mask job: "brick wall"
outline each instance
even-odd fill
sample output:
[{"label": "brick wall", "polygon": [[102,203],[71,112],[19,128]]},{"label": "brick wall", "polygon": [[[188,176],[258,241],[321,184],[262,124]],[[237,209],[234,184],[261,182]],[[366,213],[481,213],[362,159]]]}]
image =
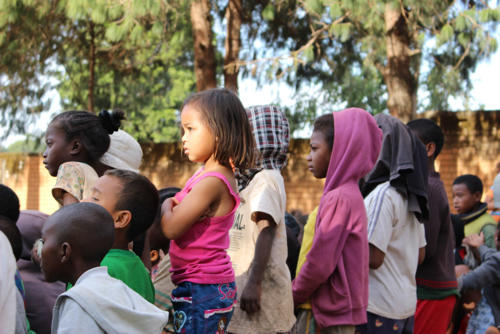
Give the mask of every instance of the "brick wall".
[{"label": "brick wall", "polygon": [[[451,184],[456,176],[467,173],[477,174],[483,181],[486,189],[491,185],[495,174],[495,166],[500,160],[498,156],[500,149],[500,111],[476,112],[429,112],[421,115],[435,120],[443,129],[446,138],[443,150],[435,165],[440,172],[451,200]],[[14,189],[20,198],[22,209],[36,209],[50,214],[58,209],[58,204],[51,196],[51,188],[55,181],[46,170],[39,155],[31,155],[0,153],[0,182],[8,185]],[[289,161],[283,172],[287,194],[287,210],[299,209],[307,214],[318,204],[322,193],[323,181],[315,179],[308,170],[305,158],[309,150],[308,140],[297,139],[291,141]],[[170,186],[182,187],[187,180],[199,166],[188,161],[182,154],[179,144],[147,144],[142,146],[144,151],[144,161],[140,171],[145,175],[159,188]]]}]

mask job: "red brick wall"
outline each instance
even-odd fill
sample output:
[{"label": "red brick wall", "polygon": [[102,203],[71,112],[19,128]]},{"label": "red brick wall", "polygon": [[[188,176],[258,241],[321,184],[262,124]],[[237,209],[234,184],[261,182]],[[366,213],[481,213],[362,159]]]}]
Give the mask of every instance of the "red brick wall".
[{"label": "red brick wall", "polygon": [[[456,176],[467,173],[477,174],[483,181],[486,190],[491,184],[495,175],[495,166],[500,160],[500,111],[477,112],[429,112],[419,116],[435,119],[445,132],[445,145],[435,164],[440,173],[451,201],[451,185]],[[58,204],[53,200],[50,189],[55,180],[50,176],[44,167],[40,156],[4,153],[0,153],[0,181],[12,187],[20,198],[22,209],[36,209],[50,214],[58,209]],[[315,179],[308,170],[305,158],[309,150],[308,139],[291,141],[289,161],[283,172],[287,194],[287,210],[299,209],[307,214],[318,204],[322,193],[323,181]],[[144,161],[141,170],[159,188],[170,186],[182,187],[187,180],[199,166],[188,161],[182,154],[179,144],[156,144],[152,145],[143,145]]]}]

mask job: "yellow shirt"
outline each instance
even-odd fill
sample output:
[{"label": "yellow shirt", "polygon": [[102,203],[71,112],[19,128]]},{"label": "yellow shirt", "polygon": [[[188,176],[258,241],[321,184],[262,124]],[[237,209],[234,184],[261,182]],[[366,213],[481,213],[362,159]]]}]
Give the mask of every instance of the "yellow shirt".
[{"label": "yellow shirt", "polygon": [[[296,271],[296,276],[298,276],[300,271],[306,260],[307,255],[311,248],[313,242],[315,230],[316,221],[319,205],[309,214],[306,225],[304,226],[304,230],[302,242],[298,259]],[[299,305],[299,308],[307,309],[311,309],[311,305],[309,301]]]}]

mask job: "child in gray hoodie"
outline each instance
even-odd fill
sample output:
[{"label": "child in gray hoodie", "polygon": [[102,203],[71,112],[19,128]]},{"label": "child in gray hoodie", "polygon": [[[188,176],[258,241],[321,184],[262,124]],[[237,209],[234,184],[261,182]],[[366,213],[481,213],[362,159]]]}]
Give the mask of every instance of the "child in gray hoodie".
[{"label": "child in gray hoodie", "polygon": [[112,217],[103,207],[92,203],[79,203],[65,206],[48,218],[42,230],[43,247],[41,251],[42,267],[46,280],[50,282],[57,280],[73,284],[72,288],[59,296],[54,307],[52,323],[52,334],[80,332],[84,328],[86,333],[161,333],[168,320],[168,313],[160,310],[120,281],[109,276],[106,267],[99,266],[102,259],[112,246],[114,237],[114,226]]}]

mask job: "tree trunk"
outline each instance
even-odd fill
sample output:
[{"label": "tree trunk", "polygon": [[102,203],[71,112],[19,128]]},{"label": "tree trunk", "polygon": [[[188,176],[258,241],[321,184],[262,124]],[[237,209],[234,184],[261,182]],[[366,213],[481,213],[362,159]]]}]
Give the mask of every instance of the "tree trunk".
[{"label": "tree trunk", "polygon": [[194,0],[191,4],[190,12],[194,41],[194,54],[195,62],[194,66],[196,81],[197,91],[201,91],[212,88],[217,87],[216,76],[216,64],[214,47],[212,41],[213,36],[212,31],[210,10],[211,8],[209,0]]},{"label": "tree trunk", "polygon": [[411,50],[412,40],[405,19],[400,9],[395,9],[390,4],[386,4],[385,13],[386,46],[387,50],[387,64],[383,70],[383,77],[388,90],[388,97],[387,106],[391,115],[395,116],[405,123],[414,118],[416,114],[418,78],[415,78],[411,71],[411,62],[412,54]]},{"label": "tree trunk", "polygon": [[87,107],[90,112],[94,113],[94,97],[95,75],[95,59],[96,55],[95,46],[95,35],[94,26],[93,22],[89,22],[90,45],[89,56],[89,71],[88,92],[88,96]]},{"label": "tree trunk", "polygon": [[242,22],[241,13],[241,0],[229,0],[229,2],[226,11],[227,33],[225,41],[224,75],[224,87],[235,92],[238,92],[238,80],[239,66],[233,63],[239,59],[239,52],[241,45],[240,34],[240,30]]}]

